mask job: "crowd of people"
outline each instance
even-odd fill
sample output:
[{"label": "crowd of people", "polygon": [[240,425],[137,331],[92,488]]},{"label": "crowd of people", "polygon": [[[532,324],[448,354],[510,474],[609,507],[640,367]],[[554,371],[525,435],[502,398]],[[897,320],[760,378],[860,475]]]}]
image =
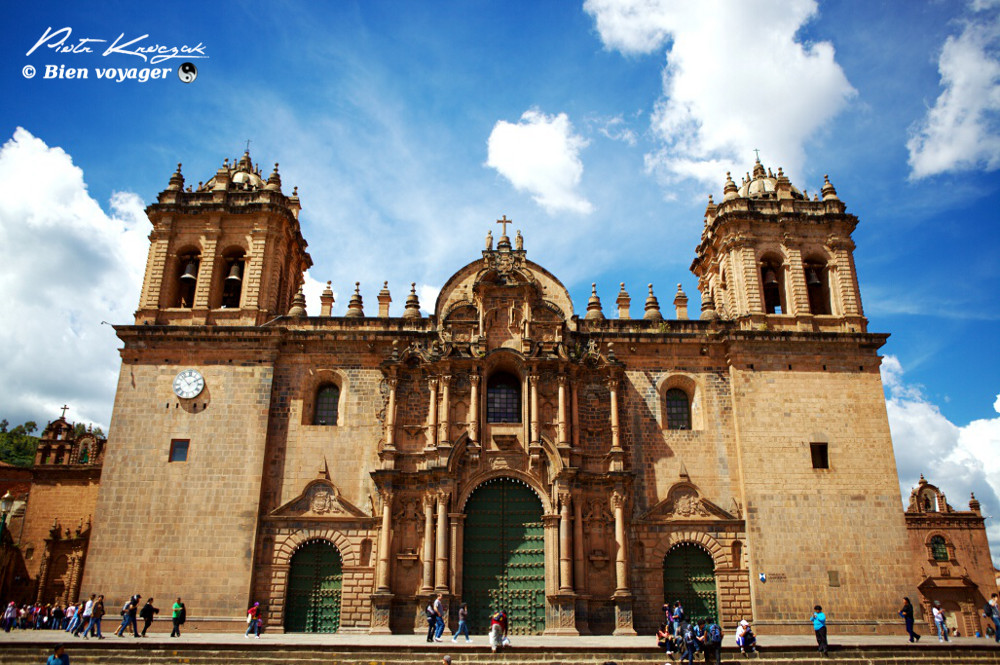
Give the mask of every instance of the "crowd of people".
[{"label": "crowd of people", "polygon": [[[19,607],[12,601],[6,606],[0,619],[0,627],[8,633],[14,630],[61,630],[75,637],[105,639],[102,629],[103,620],[107,613],[104,595],[91,594],[89,599],[77,603],[61,604],[26,604]],[[129,631],[136,638],[145,637],[155,617],[160,611],[153,603],[155,599],[151,598],[141,605],[141,595],[135,594],[126,601],[120,610],[121,622],[113,634],[123,638]],[[173,630],[170,637],[180,637],[180,627],[186,620],[186,607],[178,597],[172,608]],[[144,626],[139,630],[138,621],[141,617]]]}]

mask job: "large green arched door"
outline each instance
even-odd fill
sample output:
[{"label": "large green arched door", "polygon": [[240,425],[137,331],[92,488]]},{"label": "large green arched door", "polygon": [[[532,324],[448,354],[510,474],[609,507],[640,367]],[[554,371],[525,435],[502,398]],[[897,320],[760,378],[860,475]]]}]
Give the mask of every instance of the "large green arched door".
[{"label": "large green arched door", "polygon": [[306,544],[293,555],[290,565],[285,610],[285,632],[332,633],[338,631],[341,605],[342,564],[339,552],[330,542],[317,540]]},{"label": "large green arched door", "polygon": [[541,503],[533,491],[524,485],[508,479],[497,479],[477,488],[465,506],[466,519],[464,534],[463,585],[462,601],[469,603],[470,630],[483,634],[489,629],[489,614],[501,609],[507,612],[509,619],[509,632],[513,634],[539,634],[545,629],[545,561]]},{"label": "large green arched door", "polygon": [[673,547],[664,558],[664,602],[673,605],[674,601],[680,600],[688,620],[703,618],[709,621],[718,621],[718,604],[713,560],[710,554],[700,547],[691,543],[682,543]]}]

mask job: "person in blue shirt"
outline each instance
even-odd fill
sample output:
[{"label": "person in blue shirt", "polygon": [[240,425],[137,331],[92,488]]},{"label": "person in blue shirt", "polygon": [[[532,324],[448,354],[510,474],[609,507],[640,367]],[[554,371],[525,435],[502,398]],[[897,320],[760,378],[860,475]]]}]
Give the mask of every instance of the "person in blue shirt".
[{"label": "person in blue shirt", "polygon": [[69,665],[70,661],[68,654],[66,654],[64,645],[59,644],[54,647],[52,655],[48,656],[47,665]]},{"label": "person in blue shirt", "polygon": [[827,636],[826,618],[820,605],[815,605],[811,619],[816,636],[818,647],[818,651],[826,657],[828,649]]}]

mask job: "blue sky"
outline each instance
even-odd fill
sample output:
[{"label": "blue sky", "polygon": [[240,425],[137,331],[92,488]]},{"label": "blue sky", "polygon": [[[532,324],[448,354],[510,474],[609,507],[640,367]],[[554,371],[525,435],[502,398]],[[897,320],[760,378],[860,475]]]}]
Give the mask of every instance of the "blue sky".
[{"label": "blue sky", "polygon": [[[303,229],[315,264],[308,276],[309,309],[318,312],[318,285],[332,279],[340,314],[357,280],[370,312],[383,281],[388,279],[397,315],[413,280],[426,308],[449,275],[479,254],[484,234],[503,213],[516,222],[530,256],[565,281],[581,314],[594,281],[610,317],[619,282],[625,281],[637,313],[650,281],[666,310],[680,282],[698,312],[696,283],[689,271],[708,193],[720,198],[726,171],[748,172],[757,147],[766,166],[783,166],[795,185],[816,193],[826,173],[860,223],[854,236],[863,303],[872,330],[893,334],[885,348],[888,407],[904,491],[923,472],[963,508],[972,489],[983,502],[994,543],[1000,545],[1000,379],[997,251],[1000,247],[1000,2],[616,2],[104,3],[17,3],[7,7],[0,43],[0,240],[9,259],[0,268],[0,301],[4,314],[1,414],[12,421],[53,419],[64,402],[71,418],[108,425],[118,367],[117,340],[102,320],[127,323],[137,303],[149,225],[140,212],[165,186],[178,161],[189,184],[208,179],[224,158],[238,156],[249,138],[251,155],[268,171],[279,161],[284,188],[300,187]],[[197,80],[185,85],[175,75],[182,58],[151,65],[134,56],[101,52],[121,34],[144,44],[204,46]],[[109,40],[89,54],[58,53],[44,44],[29,52],[47,29],[72,28],[67,45],[84,38]],[[171,67],[165,80],[97,80],[94,69]],[[49,64],[89,69],[87,80],[44,79]]]}]

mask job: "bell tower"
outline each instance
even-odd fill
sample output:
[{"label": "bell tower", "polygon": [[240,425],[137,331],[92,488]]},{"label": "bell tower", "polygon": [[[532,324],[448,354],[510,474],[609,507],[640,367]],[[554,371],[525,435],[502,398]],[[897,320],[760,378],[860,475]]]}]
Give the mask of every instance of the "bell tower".
[{"label": "bell tower", "polygon": [[297,220],[301,208],[296,188],[289,197],[282,192],[277,163],[266,181],[247,150],[240,159],[226,159],[220,169],[206,182],[186,187],[179,163],[166,188],[146,211],[153,228],[142,290],[135,324],[160,325],[259,325],[288,312],[293,297],[303,283],[303,273],[312,263]]},{"label": "bell tower", "polygon": [[792,185],[780,167],[775,175],[757,160],[738,188],[727,172],[722,201],[716,205],[710,195],[702,235],[691,270],[699,279],[703,319],[719,318],[739,321],[744,329],[758,328],[837,332],[866,332],[867,321],[863,314],[853,255],[852,233],[858,222],[857,216],[845,213],[846,208],[827,177],[820,193],[812,199]]}]

